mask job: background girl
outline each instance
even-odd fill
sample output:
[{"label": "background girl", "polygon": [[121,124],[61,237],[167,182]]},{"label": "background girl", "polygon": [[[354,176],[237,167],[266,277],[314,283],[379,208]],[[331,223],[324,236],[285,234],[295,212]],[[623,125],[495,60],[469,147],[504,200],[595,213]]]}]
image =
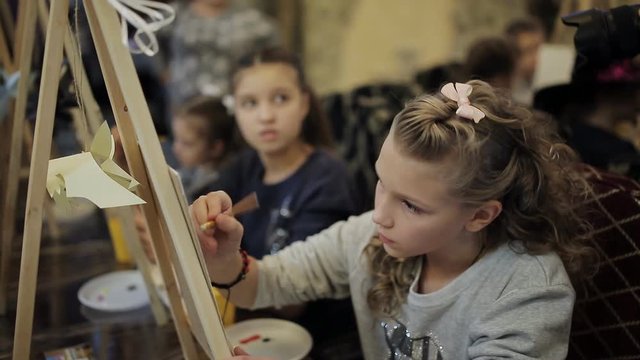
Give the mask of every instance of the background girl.
[{"label": "background girl", "polygon": [[[234,114],[242,136],[250,148],[221,172],[220,179],[209,187],[210,190],[225,190],[235,202],[252,192],[256,192],[260,205],[260,209],[237,217],[246,230],[242,245],[251,256],[258,258],[276,252],[297,240],[303,240],[336,222],[359,212],[359,200],[345,164],[330,152],[332,141],[328,122],[304,74],[300,59],[291,53],[275,47],[252,53],[242,58],[232,73],[231,84]],[[238,314],[238,318],[261,316],[283,316],[297,321],[311,332],[317,349],[329,349],[336,344],[335,338],[347,334],[356,334],[356,326],[349,300],[336,301],[325,300],[312,303],[305,307],[297,306],[263,314]],[[358,341],[350,341],[343,349],[359,353]],[[334,317],[335,322],[329,323],[321,320]]]},{"label": "background girl", "polygon": [[224,165],[238,151],[238,147],[235,134],[235,119],[229,114],[219,98],[202,96],[193,99],[185,104],[176,114],[172,122],[173,141],[172,150],[180,166],[179,170],[188,199],[193,202],[193,194],[217,179],[219,175],[219,168]]},{"label": "background girl", "polygon": [[221,178],[209,187],[210,190],[225,190],[235,202],[251,192],[256,191],[261,209],[239,217],[246,230],[243,245],[249,254],[258,258],[281,249],[292,241],[301,240],[358,211],[358,203],[350,176],[344,164],[328,151],[332,145],[329,124],[311,88],[306,81],[300,60],[295,55],[278,48],[271,48],[249,54],[241,59],[233,72],[231,81],[234,113],[240,133],[250,148],[221,172]]}]

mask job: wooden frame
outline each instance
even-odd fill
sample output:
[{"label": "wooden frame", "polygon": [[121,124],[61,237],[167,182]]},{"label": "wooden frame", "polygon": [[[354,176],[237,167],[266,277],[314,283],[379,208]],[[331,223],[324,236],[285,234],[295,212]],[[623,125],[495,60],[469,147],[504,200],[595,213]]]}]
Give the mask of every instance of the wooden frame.
[{"label": "wooden frame", "polygon": [[[22,159],[23,143],[28,157],[33,147],[33,131],[25,119],[26,100],[28,93],[28,78],[19,84],[19,89],[13,114],[11,114],[14,125],[8,152],[8,167],[6,177],[7,185],[1,208],[6,215],[2,217],[0,272],[0,314],[5,315],[7,307],[12,244],[15,233],[15,210],[17,203],[18,186],[21,176],[20,168]],[[39,23],[43,34],[46,34],[49,12],[46,0],[37,0],[37,22],[36,18],[35,2],[21,2],[19,11],[20,36],[15,61],[11,61],[9,52],[2,44],[3,38],[0,38],[0,52],[7,51],[6,62],[3,60],[3,65],[7,71],[14,72],[19,65],[21,73],[29,73],[30,69],[37,23]],[[79,141],[86,142],[93,137],[101,123],[102,114],[90,88],[87,75],[81,60],[81,56],[70,27],[68,25],[64,41],[64,50],[70,65],[70,70],[79,87],[78,92],[83,101],[86,119],[79,120],[84,124],[88,123],[89,127],[76,125]],[[149,293],[152,311],[157,324],[162,325],[168,321],[168,315],[158,295],[151,276],[150,265],[139,244],[133,222],[133,214],[130,208],[105,209],[107,221],[115,221],[119,224],[125,239],[142,274]],[[59,239],[61,232],[54,216],[51,201],[45,201],[44,206],[50,236],[54,241]],[[51,316],[58,316],[61,312],[51,309]],[[54,296],[50,304],[55,307],[56,301]],[[81,127],[87,133],[79,134]],[[28,60],[20,62],[19,57]],[[0,56],[1,60],[6,56]]]},{"label": "wooden frame", "polygon": [[[160,267],[169,296],[175,325],[185,358],[196,359],[200,356],[194,337],[206,355],[214,359],[231,356],[231,352],[203,264],[198,244],[193,239],[193,226],[185,210],[184,195],[180,193],[163,156],[159,141],[128,49],[120,43],[119,34],[120,24],[116,11],[104,0],[93,0],[84,3],[92,35],[127,159],[132,174],[141,184],[139,194],[147,203],[143,209],[149,224]],[[35,140],[30,171],[23,243],[13,355],[16,359],[29,359],[42,220],[42,206],[45,195],[45,182],[49,159],[63,45],[68,27],[67,13],[69,0],[53,1],[47,29],[42,77],[36,120]],[[182,297],[178,292],[174,270],[181,282]],[[186,308],[182,306],[182,298],[185,300]]]}]

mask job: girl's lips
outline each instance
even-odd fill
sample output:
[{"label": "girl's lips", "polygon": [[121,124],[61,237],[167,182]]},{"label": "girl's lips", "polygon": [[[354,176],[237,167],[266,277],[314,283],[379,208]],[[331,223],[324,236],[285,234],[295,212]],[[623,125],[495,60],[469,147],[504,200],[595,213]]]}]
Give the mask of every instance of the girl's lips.
[{"label": "girl's lips", "polygon": [[383,244],[391,244],[395,243],[394,241],[384,236],[383,234],[379,233],[378,235]]},{"label": "girl's lips", "polygon": [[273,140],[277,137],[277,133],[278,134],[276,130],[264,130],[259,133],[260,138],[264,140]]}]

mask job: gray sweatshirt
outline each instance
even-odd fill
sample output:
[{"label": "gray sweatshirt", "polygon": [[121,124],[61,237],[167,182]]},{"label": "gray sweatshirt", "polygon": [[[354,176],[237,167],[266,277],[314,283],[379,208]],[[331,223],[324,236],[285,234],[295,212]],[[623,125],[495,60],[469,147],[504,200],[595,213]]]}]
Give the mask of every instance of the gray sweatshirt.
[{"label": "gray sweatshirt", "polygon": [[575,295],[560,258],[554,253],[536,256],[518,252],[505,244],[486,254],[467,270],[440,290],[427,294],[416,293],[420,270],[416,270],[416,276],[405,303],[395,318],[376,317],[369,309],[366,302],[367,292],[371,286],[371,276],[364,249],[376,231],[369,212],[336,224],[303,242],[297,242],[274,255],[265,257],[258,265],[260,269],[257,298],[253,308],[293,304],[321,298],[342,298],[351,296],[357,320],[362,347],[366,359],[441,359],[446,360],[469,359],[562,359],[566,358],[572,312]]}]

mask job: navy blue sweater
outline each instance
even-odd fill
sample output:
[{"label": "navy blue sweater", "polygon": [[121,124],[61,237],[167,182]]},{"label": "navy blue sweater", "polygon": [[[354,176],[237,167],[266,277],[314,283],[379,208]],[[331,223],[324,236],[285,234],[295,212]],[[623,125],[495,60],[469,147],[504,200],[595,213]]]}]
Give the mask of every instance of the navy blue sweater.
[{"label": "navy blue sweater", "polygon": [[315,150],[298,170],[281,182],[267,185],[263,183],[264,168],[255,150],[247,150],[225,168],[221,170],[219,179],[206,188],[204,193],[211,191],[222,190],[229,194],[234,203],[255,190],[261,208],[247,214],[238,217],[244,228],[242,247],[252,256],[260,258],[289,244],[294,241],[301,240],[322,230],[334,223],[360,211],[360,203],[351,178],[343,162],[323,150]]}]

